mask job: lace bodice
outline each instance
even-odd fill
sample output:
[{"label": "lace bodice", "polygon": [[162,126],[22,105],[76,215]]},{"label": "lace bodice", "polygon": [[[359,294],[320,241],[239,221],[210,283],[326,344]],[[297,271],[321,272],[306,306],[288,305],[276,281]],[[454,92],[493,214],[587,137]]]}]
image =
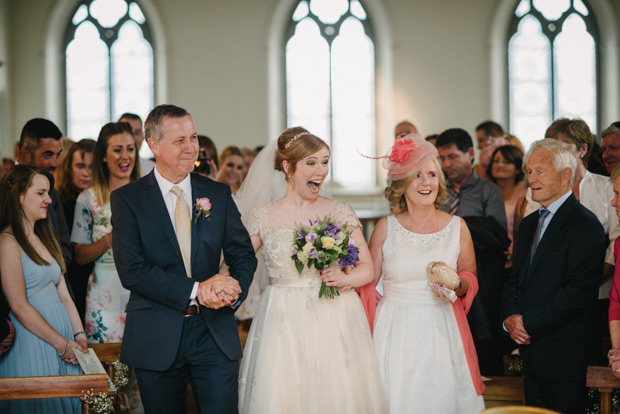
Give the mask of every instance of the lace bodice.
[{"label": "lace bodice", "polygon": [[[278,223],[275,214],[270,214],[272,204],[255,207],[243,222],[250,236],[259,235],[262,242],[262,249],[268,273],[270,278],[292,279],[307,278],[310,286],[319,276],[317,270],[305,268],[300,276],[291,258],[293,251],[294,229],[301,220],[296,224]],[[334,199],[334,208],[330,215],[338,222],[347,224],[352,227],[361,225],[354,211],[347,203]]]},{"label": "lace bodice", "polygon": [[454,216],[446,226],[438,232],[429,234],[420,234],[409,231],[400,224],[394,215],[387,217],[388,225],[388,231],[383,247],[383,274],[385,283],[397,283],[409,281],[427,281],[426,268],[430,261],[443,261],[455,269],[460,251],[460,217]]}]

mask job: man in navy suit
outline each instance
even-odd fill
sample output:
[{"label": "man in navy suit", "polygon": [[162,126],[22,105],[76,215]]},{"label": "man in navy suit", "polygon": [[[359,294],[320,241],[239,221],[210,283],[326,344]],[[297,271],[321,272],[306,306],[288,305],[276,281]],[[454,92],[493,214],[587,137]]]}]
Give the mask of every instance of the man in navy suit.
[{"label": "man in navy suit", "polygon": [[[156,168],[146,176],[113,192],[111,198],[114,257],[122,284],[131,291],[121,352],[121,362],[135,368],[143,405],[147,413],[185,413],[187,380],[191,382],[198,409],[201,413],[237,413],[238,360],[242,355],[234,314],[235,309],[245,297],[256,267],[256,260],[249,236],[242,224],[229,187],[192,173],[199,150],[197,135],[192,118],[184,109],[171,105],[160,105],[152,110],[145,123],[147,141],[156,158]],[[229,275],[218,275],[221,252],[229,267]],[[197,208],[196,201],[207,197],[211,205],[209,210]]]},{"label": "man in navy suit", "polygon": [[554,139],[544,139],[533,144],[525,161],[533,199],[542,205],[541,209],[522,220],[517,233],[513,271],[503,290],[504,325],[510,336],[520,347],[523,363],[525,401],[527,405],[543,407],[566,413],[581,413],[585,411],[584,398],[588,350],[594,333],[598,289],[602,273],[606,242],[603,228],[595,216],[578,202],[571,190],[577,160],[568,145]]}]

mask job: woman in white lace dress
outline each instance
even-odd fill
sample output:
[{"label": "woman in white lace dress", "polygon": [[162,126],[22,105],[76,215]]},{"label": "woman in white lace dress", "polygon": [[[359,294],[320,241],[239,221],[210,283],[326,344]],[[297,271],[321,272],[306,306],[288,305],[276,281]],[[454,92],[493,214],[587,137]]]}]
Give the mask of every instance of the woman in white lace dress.
[{"label": "woman in white lace dress", "polygon": [[[482,393],[484,389],[479,372],[475,350],[465,315],[477,291],[475,255],[472,240],[465,222],[461,218],[439,211],[436,207],[447,195],[443,174],[436,159],[437,149],[419,136],[413,134],[396,141],[389,157],[384,162],[390,182],[384,193],[392,206],[400,212],[382,219],[378,223],[370,240],[370,250],[375,266],[375,281],[383,274],[384,295],[377,307],[374,330],[374,341],[378,362],[389,403],[390,413],[457,414],[477,413],[484,408]],[[430,261],[443,261],[458,272],[460,283],[455,292],[458,298],[452,304],[437,284],[429,286],[426,269]]]},{"label": "woman in white lace dress", "polygon": [[[298,127],[288,129],[280,136],[269,164],[286,175],[286,192],[283,197],[269,204],[259,206],[244,215],[243,201],[240,210],[256,251],[262,249],[268,276],[269,284],[264,291],[246,343],[239,379],[239,412],[245,413],[387,413],[387,405],[378,370],[368,322],[359,297],[354,289],[373,281],[373,266],[358,220],[350,205],[324,197],[318,194],[328,173],[329,147],[320,139]],[[351,236],[360,250],[358,263],[347,275],[336,265],[321,272],[305,268],[300,275],[291,259],[295,227],[328,215],[336,221],[355,229]],[[321,281],[339,288],[342,294],[334,299],[318,298]],[[261,168],[258,157],[249,173],[248,178]],[[241,191],[244,197],[256,199]],[[270,158],[261,152],[262,158]]]}]

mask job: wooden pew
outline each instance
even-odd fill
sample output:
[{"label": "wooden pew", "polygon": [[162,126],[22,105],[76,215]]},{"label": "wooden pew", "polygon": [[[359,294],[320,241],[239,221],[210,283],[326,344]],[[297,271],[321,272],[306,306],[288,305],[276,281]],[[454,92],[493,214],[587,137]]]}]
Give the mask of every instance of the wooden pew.
[{"label": "wooden pew", "polygon": [[495,376],[489,377],[491,381],[485,381],[485,387],[484,398],[486,407],[493,407],[515,405],[524,405],[523,381],[523,377],[519,376]]},{"label": "wooden pew", "polygon": [[[45,398],[82,397],[86,391],[91,390],[96,394],[108,392],[107,375],[103,374],[96,374],[92,375],[78,375],[56,376],[30,377],[0,378],[0,400],[24,399]],[[87,407],[83,405],[82,413],[86,414],[89,412]]]},{"label": "wooden pew", "polygon": [[[44,398],[81,397],[87,391],[92,390],[94,394],[108,393],[107,375],[103,374],[95,374],[93,375],[79,375],[32,377],[0,378],[0,400]],[[92,344],[88,346],[93,348],[109,375],[113,380],[113,363],[119,359],[121,343],[116,344]],[[83,405],[82,413],[87,414],[89,409]]]},{"label": "wooden pew", "polygon": [[600,410],[601,414],[612,414],[612,393],[614,389],[620,388],[620,379],[614,376],[609,366],[588,366],[587,369],[586,386],[597,388],[601,396]]},{"label": "wooden pew", "polygon": [[88,346],[94,350],[107,373],[112,381],[114,380],[113,363],[119,360],[121,347],[122,343],[105,343],[103,344],[89,344]]}]

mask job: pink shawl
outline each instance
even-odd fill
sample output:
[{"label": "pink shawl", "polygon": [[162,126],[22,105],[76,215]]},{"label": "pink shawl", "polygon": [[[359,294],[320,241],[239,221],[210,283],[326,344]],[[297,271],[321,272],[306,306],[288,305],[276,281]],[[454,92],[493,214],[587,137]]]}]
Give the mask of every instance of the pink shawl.
[{"label": "pink shawl", "polygon": [[359,290],[359,294],[366,314],[372,335],[373,332],[375,315],[377,300],[376,301],[377,294],[375,288],[375,284],[374,280],[369,283],[363,286]]},{"label": "pink shawl", "polygon": [[478,395],[482,395],[484,391],[485,387],[480,374],[477,356],[471,333],[466,315],[470,308],[474,298],[478,291],[478,284],[476,275],[468,271],[462,271],[457,274],[468,283],[469,287],[465,296],[459,298],[452,304],[456,320],[460,333],[468,364],[473,383],[476,391]]},{"label": "pink shawl", "polygon": [[[460,278],[466,280],[469,286],[468,291],[464,296],[459,298],[452,304],[456,320],[461,337],[468,365],[476,393],[481,396],[486,389],[480,374],[476,351],[466,315],[469,310],[478,291],[478,284],[476,275],[468,271],[463,271],[458,274]],[[365,310],[372,334],[374,326],[375,313],[376,309],[376,297],[375,284],[374,281],[361,287],[359,291],[360,297]]]}]

